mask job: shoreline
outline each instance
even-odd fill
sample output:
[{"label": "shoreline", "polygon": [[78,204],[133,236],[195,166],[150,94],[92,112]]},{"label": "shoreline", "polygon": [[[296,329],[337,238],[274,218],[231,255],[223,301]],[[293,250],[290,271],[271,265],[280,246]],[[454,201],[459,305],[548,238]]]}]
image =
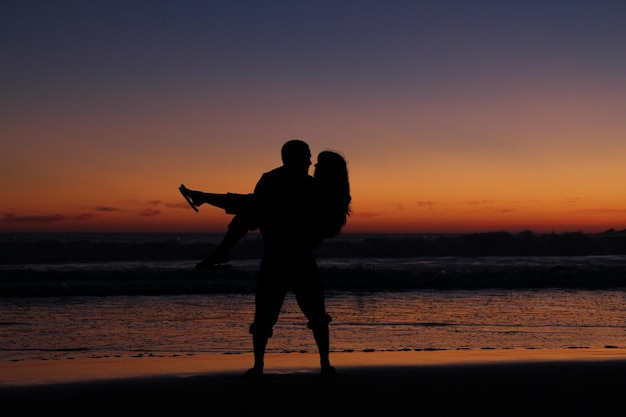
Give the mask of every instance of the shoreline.
[{"label": "shoreline", "polygon": [[318,375],[317,354],[272,354],[266,356],[266,375],[259,380],[243,378],[242,374],[252,363],[252,355],[204,355],[170,358],[93,359],[61,360],[53,362],[0,364],[0,399],[4,411],[22,415],[43,411],[65,415],[168,414],[180,415],[201,413],[213,416],[283,415],[316,416],[342,414],[359,416],[380,415],[443,416],[621,416],[626,408],[626,350],[616,349],[593,349],[385,352],[344,352],[331,354],[331,359],[340,373],[334,378],[323,378]]},{"label": "shoreline", "polygon": [[[0,361],[0,389],[13,386],[29,386],[148,377],[171,377],[180,378],[202,375],[241,375],[252,365],[253,358],[251,353],[237,354],[202,354],[168,357],[115,357],[44,360]],[[533,349],[430,350],[412,351],[331,352],[331,360],[337,370],[380,367],[414,367],[456,365],[485,365],[503,363],[561,362],[620,361],[626,362],[626,348],[608,348]],[[319,368],[317,353],[267,353],[265,374],[272,375],[299,374],[316,374]]]}]

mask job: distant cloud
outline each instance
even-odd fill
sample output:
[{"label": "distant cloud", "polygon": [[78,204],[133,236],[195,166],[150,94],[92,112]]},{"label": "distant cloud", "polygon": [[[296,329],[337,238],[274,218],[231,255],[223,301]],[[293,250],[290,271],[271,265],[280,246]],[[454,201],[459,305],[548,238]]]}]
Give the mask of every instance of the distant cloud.
[{"label": "distant cloud", "polygon": [[466,201],[466,204],[469,205],[480,205],[493,203],[493,200],[469,200],[471,201]]},{"label": "distant cloud", "polygon": [[572,197],[564,200],[565,203],[570,204],[575,204],[583,200],[588,199],[585,197]]},{"label": "distant cloud", "polygon": [[[164,204],[163,200],[153,200],[141,201],[130,199],[125,202],[134,205],[144,207],[154,207],[162,205],[169,206],[168,204]],[[159,211],[152,208],[150,209],[141,210],[142,216],[151,216],[156,215],[162,213]]]},{"label": "distant cloud", "polygon": [[11,213],[4,213],[2,222],[6,224],[31,223],[52,223],[62,221],[67,217],[59,214],[51,215],[29,216],[17,216]]},{"label": "distant cloud", "polygon": [[95,207],[94,210],[99,211],[105,212],[109,212],[122,211],[122,209],[114,207],[104,206],[97,206],[99,207]]},{"label": "distant cloud", "polygon": [[177,203],[167,203],[166,202],[165,207],[169,208],[182,209],[186,209],[190,208],[188,204],[185,202],[181,202]]},{"label": "distant cloud", "polygon": [[2,223],[7,224],[23,224],[27,223],[40,224],[45,224],[56,223],[66,221],[82,221],[89,220],[98,215],[91,213],[87,213],[71,215],[54,214],[48,215],[22,216],[19,216],[12,213],[4,213],[2,219]]},{"label": "distant cloud", "polygon": [[626,214],[626,209],[605,209],[599,208],[601,209],[584,209],[574,210],[574,211],[579,213],[594,214],[617,214],[619,215]]},{"label": "distant cloud", "polygon": [[430,201],[421,201],[421,200],[416,202],[417,206],[421,208],[422,207],[431,209],[435,203],[436,202]]},{"label": "distant cloud", "polygon": [[160,200],[138,201],[133,199],[128,199],[130,200],[125,200],[126,202],[135,205],[144,206],[156,206],[161,204],[163,202]]},{"label": "distant cloud", "polygon": [[[153,208],[159,206],[171,209],[179,209],[190,210],[190,206],[187,204],[181,196],[180,201],[174,202],[166,202],[162,200],[136,201],[138,200],[125,200],[125,202],[136,206],[147,207],[151,207],[145,209],[141,211],[140,215],[147,217],[154,216],[162,213],[160,211]],[[124,211],[118,208],[112,207],[108,207],[105,206],[98,208],[101,211]]]},{"label": "distant cloud", "polygon": [[89,220],[99,215],[92,213],[84,213],[82,214],[81,214],[66,216],[66,219],[69,220],[78,220],[82,221],[85,220]]},{"label": "distant cloud", "polygon": [[353,212],[352,214],[351,212],[351,217],[368,218],[378,217],[381,216],[385,215],[385,213],[375,212]]},{"label": "distant cloud", "polygon": [[515,212],[516,210],[517,209],[507,208],[503,208],[495,210],[500,213],[506,213]]},{"label": "distant cloud", "polygon": [[146,217],[151,217],[156,216],[161,214],[161,211],[153,209],[143,209],[139,214],[139,216]]}]

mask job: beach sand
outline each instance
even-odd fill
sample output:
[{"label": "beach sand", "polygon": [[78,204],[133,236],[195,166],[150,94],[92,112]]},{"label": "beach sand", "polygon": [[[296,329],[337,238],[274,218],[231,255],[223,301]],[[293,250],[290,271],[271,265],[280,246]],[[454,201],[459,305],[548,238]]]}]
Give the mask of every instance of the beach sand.
[{"label": "beach sand", "polygon": [[214,416],[265,415],[315,416],[339,414],[361,416],[377,415],[446,416],[623,416],[626,412],[626,351],[622,349],[565,349],[551,350],[408,351],[404,352],[334,352],[331,357],[339,372],[335,378],[323,378],[318,375],[316,354],[271,354],[266,356],[266,374],[261,380],[248,380],[241,375],[252,363],[252,355],[197,355],[185,357],[99,358],[49,361],[0,362],[0,401],[4,415],[29,415],[58,412],[62,415],[147,415],[158,412],[162,415],[200,415]]}]

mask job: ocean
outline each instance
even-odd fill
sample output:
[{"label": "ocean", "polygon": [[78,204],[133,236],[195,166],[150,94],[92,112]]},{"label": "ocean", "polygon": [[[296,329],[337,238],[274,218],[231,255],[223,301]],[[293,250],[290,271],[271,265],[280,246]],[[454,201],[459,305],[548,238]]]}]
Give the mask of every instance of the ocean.
[{"label": "ocean", "polygon": [[[514,234],[500,232],[464,235],[379,234],[345,234],[324,243],[316,253],[327,292],[327,308],[333,319],[330,327],[332,352],[369,351],[626,348],[626,239],[619,233],[592,235],[578,233],[537,235],[529,232]],[[219,241],[220,234],[164,234],[0,234],[0,361],[47,360],[108,357],[187,356],[205,353],[236,354],[251,352],[251,338],[248,332],[254,309],[254,281],[261,251],[261,238],[252,232],[233,251],[230,269],[199,272],[192,267]],[[288,296],[267,353],[315,352],[315,343],[292,296]]]}]

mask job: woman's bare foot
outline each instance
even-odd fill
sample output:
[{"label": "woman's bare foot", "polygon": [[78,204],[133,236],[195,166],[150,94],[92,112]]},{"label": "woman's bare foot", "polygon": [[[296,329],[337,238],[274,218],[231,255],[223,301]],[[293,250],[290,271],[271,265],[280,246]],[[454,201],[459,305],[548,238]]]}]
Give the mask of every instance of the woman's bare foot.
[{"label": "woman's bare foot", "polygon": [[219,246],[194,267],[198,270],[210,270],[218,268],[220,269],[230,267],[229,263],[229,257],[228,252],[223,251]]}]

